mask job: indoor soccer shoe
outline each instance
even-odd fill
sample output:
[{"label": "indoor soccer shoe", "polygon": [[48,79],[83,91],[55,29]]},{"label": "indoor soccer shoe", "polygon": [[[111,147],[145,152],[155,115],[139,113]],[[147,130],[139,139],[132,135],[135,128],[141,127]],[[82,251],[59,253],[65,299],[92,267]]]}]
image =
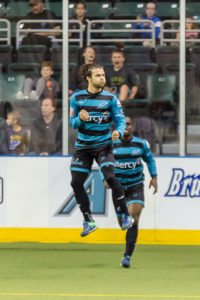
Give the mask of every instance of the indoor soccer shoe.
[{"label": "indoor soccer shoe", "polygon": [[127,255],[123,257],[121,261],[121,264],[120,265],[125,268],[130,268],[130,256]]},{"label": "indoor soccer shoe", "polygon": [[96,230],[97,228],[98,230],[98,227],[95,222],[88,222],[84,221],[83,224],[83,230],[80,235],[82,236],[80,237],[83,237]]},{"label": "indoor soccer shoe", "polygon": [[133,220],[134,219],[130,216],[124,215],[123,213],[121,221],[121,226],[122,230],[124,230],[128,229],[132,226]]}]

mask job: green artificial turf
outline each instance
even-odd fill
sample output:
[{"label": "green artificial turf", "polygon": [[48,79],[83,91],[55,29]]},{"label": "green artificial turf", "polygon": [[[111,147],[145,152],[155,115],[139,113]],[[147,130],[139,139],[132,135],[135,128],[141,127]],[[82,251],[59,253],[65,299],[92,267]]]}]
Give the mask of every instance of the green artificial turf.
[{"label": "green artificial turf", "polygon": [[80,299],[84,300],[89,299],[94,300],[98,299],[103,300],[152,299],[200,299],[200,246],[182,246],[138,245],[132,260],[132,264],[130,269],[125,269],[119,266],[120,261],[123,253],[123,245],[76,244],[50,244],[28,243],[2,243],[0,246],[0,299],[5,300],[32,300],[49,299],[54,300],[65,299],[76,300]]}]

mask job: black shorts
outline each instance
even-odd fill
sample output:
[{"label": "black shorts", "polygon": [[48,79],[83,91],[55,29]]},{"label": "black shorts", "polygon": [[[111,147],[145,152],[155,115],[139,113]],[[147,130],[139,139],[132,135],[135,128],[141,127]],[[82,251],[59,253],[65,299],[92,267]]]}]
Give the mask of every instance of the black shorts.
[{"label": "black shorts", "polygon": [[108,145],[105,146],[98,149],[84,149],[78,150],[73,154],[71,162],[71,168],[70,166],[71,171],[83,172],[90,173],[94,160],[97,162],[100,167],[100,168],[104,166],[113,165],[114,167],[114,158],[112,150],[112,146]]},{"label": "black shorts", "polygon": [[125,193],[126,201],[127,205],[133,204],[134,203],[138,203],[144,206],[144,187],[143,183],[126,189],[124,189]]}]

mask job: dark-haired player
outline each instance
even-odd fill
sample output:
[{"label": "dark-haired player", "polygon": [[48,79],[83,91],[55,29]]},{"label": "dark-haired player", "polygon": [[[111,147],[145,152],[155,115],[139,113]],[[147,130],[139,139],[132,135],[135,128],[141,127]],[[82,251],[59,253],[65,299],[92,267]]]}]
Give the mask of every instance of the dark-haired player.
[{"label": "dark-haired player", "polygon": [[[125,127],[125,119],[120,102],[115,96],[103,89],[105,84],[105,75],[103,67],[99,65],[90,64],[82,66],[82,77],[88,82],[88,86],[86,90],[82,90],[73,94],[70,100],[70,122],[72,127],[78,129],[78,133],[77,140],[75,144],[76,150],[72,158],[71,167],[72,180],[71,184],[77,201],[84,218],[82,236],[84,236],[97,229],[97,226],[93,219],[91,212],[89,199],[86,191],[84,187],[84,183],[90,172],[94,159],[100,167],[105,179],[112,190],[116,200],[122,212],[122,229],[128,229],[132,224],[132,218],[128,215],[128,211],[126,206],[123,188],[115,176],[114,171],[114,159],[112,151],[112,142],[118,139],[123,135]],[[115,130],[111,133],[111,122],[114,122]]]},{"label": "dark-haired player", "polygon": [[[157,172],[155,162],[149,145],[147,141],[143,139],[133,136],[133,121],[128,117],[126,117],[126,126],[123,137],[114,143],[114,149],[113,151],[115,159],[115,173],[117,178],[121,183],[124,189],[127,204],[129,213],[134,219],[133,226],[128,229],[126,235],[126,246],[125,250],[124,255],[121,262],[121,266],[128,268],[130,267],[130,259],[134,251],[137,239],[138,231],[138,226],[140,215],[144,206],[144,186],[143,161],[146,163],[150,174],[152,178],[149,184],[149,188],[153,186],[155,194],[157,191]],[[121,225],[121,210],[116,199],[113,193],[113,200],[119,224]]]}]

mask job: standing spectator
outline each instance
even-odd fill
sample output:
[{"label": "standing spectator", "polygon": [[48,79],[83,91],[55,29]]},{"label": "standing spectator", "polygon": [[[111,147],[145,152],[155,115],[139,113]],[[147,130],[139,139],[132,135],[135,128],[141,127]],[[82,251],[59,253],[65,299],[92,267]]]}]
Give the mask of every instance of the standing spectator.
[{"label": "standing spectator", "polygon": [[83,50],[81,58],[81,65],[77,66],[76,71],[75,69],[75,74],[72,86],[70,86],[70,94],[74,93],[73,92],[73,90],[79,90],[86,89],[87,87],[87,83],[82,77],[81,72],[81,68],[83,65],[96,63],[95,62],[96,52],[94,48],[92,46],[88,46],[83,49]]},{"label": "standing spectator", "polygon": [[17,98],[20,99],[26,99],[37,100],[41,98],[51,97],[56,98],[56,97],[60,90],[60,87],[58,82],[52,78],[53,72],[53,67],[51,62],[49,61],[43,61],[41,65],[41,76],[38,80],[34,80],[28,76],[25,80],[24,85],[23,92],[19,91],[17,94]]},{"label": "standing spectator", "polygon": [[29,145],[29,136],[28,131],[24,128],[23,127],[21,121],[21,115],[19,111],[15,110],[8,112],[7,116],[2,145],[2,150],[0,151],[4,154],[7,154],[24,155],[26,152]]},{"label": "standing spectator", "polygon": [[[83,26],[83,46],[85,47],[87,44],[87,28],[88,20],[86,16],[86,3],[85,5],[84,1],[78,1],[75,5],[75,13],[73,17],[72,16],[72,20],[76,20],[81,22]],[[78,38],[80,37],[79,33],[69,33],[69,37],[72,38]],[[69,29],[78,29],[79,27],[78,25],[74,23],[75,24],[69,24]]]},{"label": "standing spectator", "polygon": [[106,70],[106,88],[111,92],[118,96],[119,100],[123,101],[129,99],[134,99],[138,91],[138,78],[135,72],[129,67],[124,64],[125,60],[125,56],[123,51],[119,49],[112,51],[112,55],[111,58],[113,66],[109,66]]},{"label": "standing spectator", "polygon": [[37,119],[34,122],[32,128],[31,149],[30,148],[31,153],[33,153],[39,155],[46,155],[55,154],[58,150],[56,143],[56,139],[58,132],[58,128],[60,128],[60,124],[61,120],[59,120],[56,113],[55,112],[56,108],[56,104],[54,99],[52,98],[44,98],[41,103],[41,116]]},{"label": "standing spectator", "polygon": [[[57,30],[60,30],[60,25],[58,25],[50,23],[41,22],[39,23],[25,23],[23,28],[26,29],[54,29],[54,32],[31,32],[26,35],[22,40],[22,44],[27,45],[45,45],[48,50],[51,46],[51,37],[60,35],[60,32]],[[43,0],[31,0],[29,1],[29,5],[31,8],[31,12],[28,13],[26,17],[29,20],[54,20],[58,19],[54,13],[46,9],[44,6]]]},{"label": "standing spectator", "polygon": [[[157,6],[157,2],[152,0],[153,1],[148,1],[145,6],[145,15],[137,17],[137,20],[151,20],[155,25],[155,34],[156,42],[159,43],[160,39],[161,22],[160,18],[156,16]],[[132,27],[134,29],[151,29],[152,27],[152,25],[147,23],[134,23]],[[144,38],[148,39],[152,38],[152,36],[151,32],[142,32],[138,34],[134,34],[134,37]],[[142,44],[149,46],[151,45],[149,41],[147,41]]]}]

